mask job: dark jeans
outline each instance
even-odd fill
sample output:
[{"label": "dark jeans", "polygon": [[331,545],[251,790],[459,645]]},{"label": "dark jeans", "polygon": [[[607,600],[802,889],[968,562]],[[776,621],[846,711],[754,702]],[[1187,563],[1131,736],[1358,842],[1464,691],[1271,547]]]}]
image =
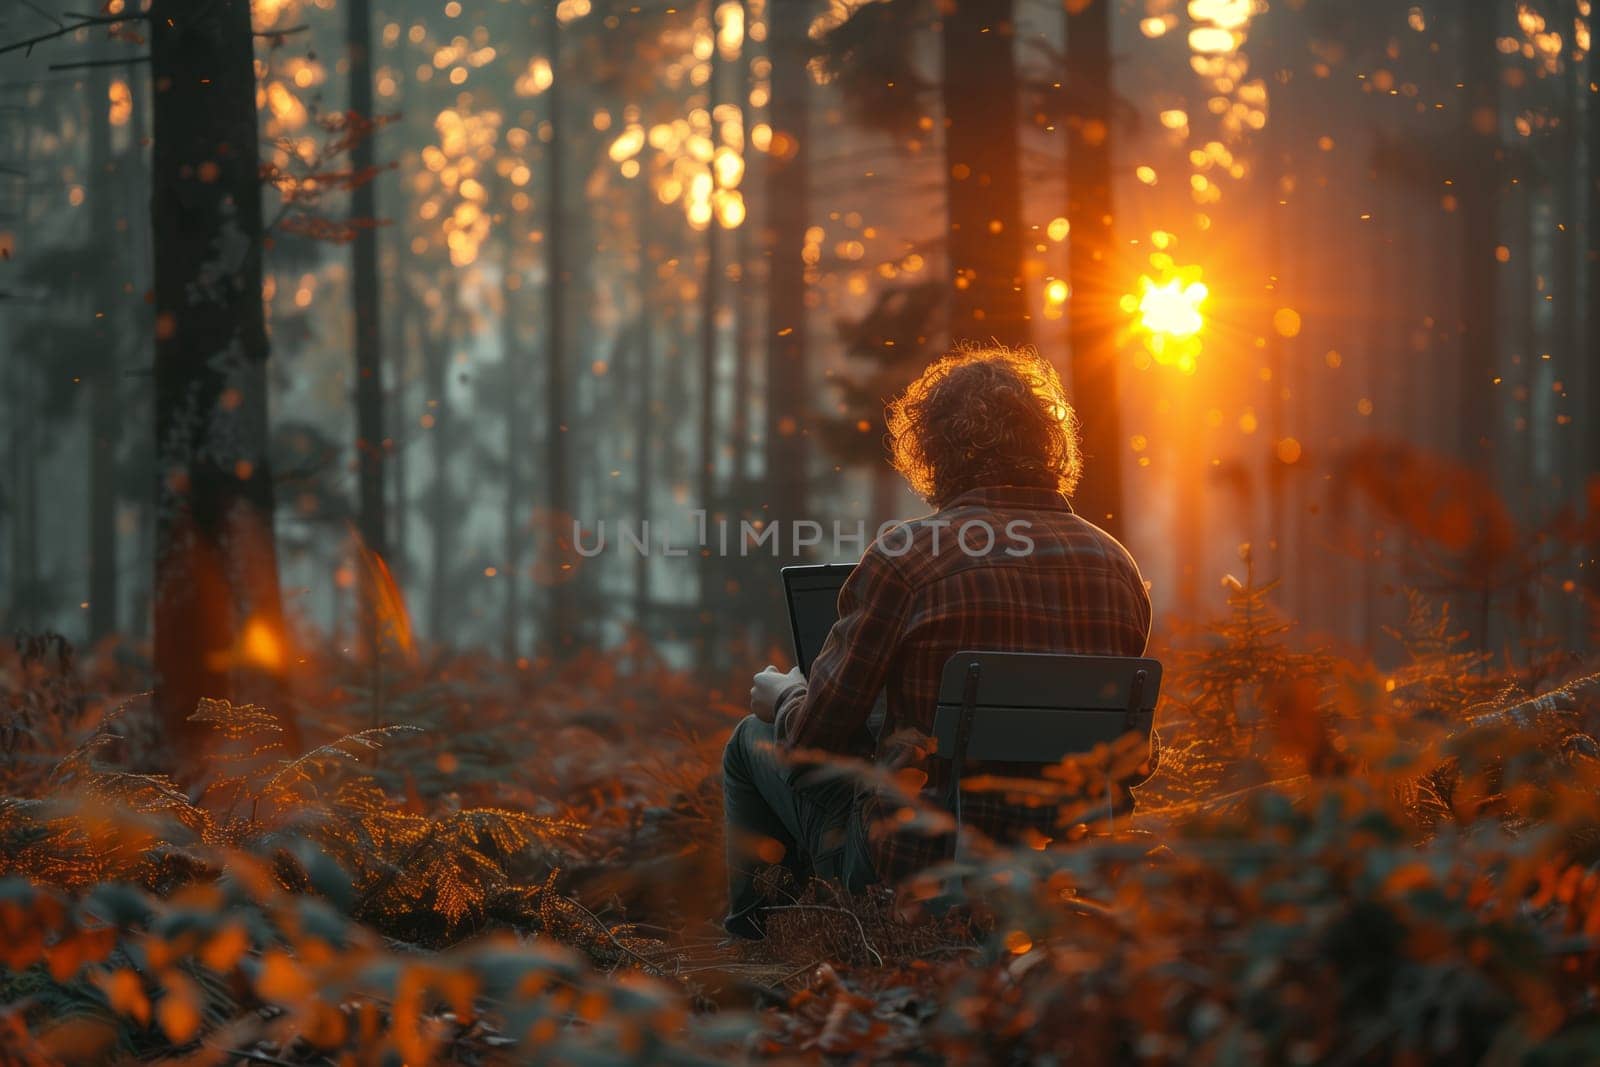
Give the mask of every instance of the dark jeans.
[{"label": "dark jeans", "polygon": [[784,903],[763,898],[753,876],[759,869],[778,862],[789,869],[802,887],[810,877],[839,881],[854,892],[876,880],[866,851],[864,831],[856,811],[854,782],[836,776],[807,782],[816,775],[783,762],[774,748],[774,726],[749,715],[737,725],[724,750],[723,779],[729,885],[729,911],[723,925],[732,934],[753,939],[763,936],[763,908]]}]

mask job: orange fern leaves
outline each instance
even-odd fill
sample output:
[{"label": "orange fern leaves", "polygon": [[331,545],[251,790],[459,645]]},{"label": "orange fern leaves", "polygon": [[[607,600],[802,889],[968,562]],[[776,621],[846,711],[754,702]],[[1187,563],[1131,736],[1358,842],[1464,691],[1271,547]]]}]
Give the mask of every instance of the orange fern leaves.
[{"label": "orange fern leaves", "polygon": [[383,557],[368,547],[358,534],[354,534],[356,552],[361,562],[369,610],[373,613],[376,637],[380,643],[390,642],[408,658],[415,654],[414,639],[409,613],[398,585]]}]

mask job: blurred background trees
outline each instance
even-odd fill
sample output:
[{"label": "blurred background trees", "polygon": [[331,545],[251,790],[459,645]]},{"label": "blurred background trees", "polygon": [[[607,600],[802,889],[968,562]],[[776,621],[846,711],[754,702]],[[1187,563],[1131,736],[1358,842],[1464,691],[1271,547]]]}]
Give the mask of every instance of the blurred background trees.
[{"label": "blurred background trees", "polygon": [[[792,521],[876,523],[919,510],[883,464],[881,402],[956,339],[1036,344],[1064,373],[1084,424],[1087,474],[1076,505],[1134,549],[1164,613],[1204,611],[1242,541],[1310,630],[1399,655],[1385,631],[1405,619],[1407,587],[1445,592],[1480,648],[1521,659],[1593,640],[1596,431],[1596,111],[1587,14],[1557,1],[1481,5],[1143,0],[883,0],[859,4],[722,0],[670,4],[270,0],[239,16],[200,60],[201,33],[161,34],[132,0],[82,22],[48,0],[4,14],[4,43],[56,37],[12,53],[0,104],[0,328],[6,337],[0,610],[9,629],[57,629],[85,641],[154,634],[157,663],[192,692],[289,669],[298,644],[374,647],[396,600],[369,586],[375,553],[428,644],[490,648],[527,663],[642,632],[678,661],[715,668],[785,649],[775,565],[821,554],[792,544]],[[187,498],[208,544],[226,514],[252,515],[251,558],[230,547],[212,564],[227,611],[212,617],[192,600],[207,583],[154,577],[185,524]],[[252,58],[259,173],[239,131]],[[200,76],[235,103],[231,119],[179,88]],[[223,274],[202,270],[218,233],[240,241]],[[709,558],[690,546],[701,510],[711,524]],[[654,552],[642,559],[625,537],[648,522]],[[592,545],[605,525],[605,552],[579,553],[572,518]]]}]

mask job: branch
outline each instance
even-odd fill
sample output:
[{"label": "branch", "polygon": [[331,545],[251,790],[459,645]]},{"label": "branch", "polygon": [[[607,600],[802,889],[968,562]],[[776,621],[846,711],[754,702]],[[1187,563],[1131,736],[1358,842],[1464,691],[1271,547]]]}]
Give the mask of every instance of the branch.
[{"label": "branch", "polygon": [[130,13],[111,16],[95,16],[67,12],[68,17],[77,20],[71,24],[59,23],[56,29],[0,47],[0,55],[16,51],[22,51],[29,56],[36,45],[70,35],[81,29],[99,25],[114,25],[134,21],[144,21],[148,19],[147,15],[139,13]]},{"label": "branch", "polygon": [[62,26],[61,20],[53,14],[47,11],[31,0],[21,0],[27,7],[45,20],[50,22],[58,27]]},{"label": "branch", "polygon": [[[1552,715],[1574,715],[1582,711],[1582,701],[1592,693],[1600,693],[1600,674],[1593,674],[1571,681],[1560,687],[1512,706],[1471,717],[1466,724],[1466,729],[1506,725],[1521,728],[1533,726],[1542,718]],[[1453,731],[1457,735],[1465,730]]]},{"label": "branch", "polygon": [[309,30],[309,24],[302,24],[278,30],[262,30],[254,31],[254,36],[268,39],[279,40],[288,36]]},{"label": "branch", "polygon": [[92,60],[71,63],[51,64],[47,69],[51,71],[63,71],[88,68],[120,66],[151,61],[149,54],[124,58]]}]

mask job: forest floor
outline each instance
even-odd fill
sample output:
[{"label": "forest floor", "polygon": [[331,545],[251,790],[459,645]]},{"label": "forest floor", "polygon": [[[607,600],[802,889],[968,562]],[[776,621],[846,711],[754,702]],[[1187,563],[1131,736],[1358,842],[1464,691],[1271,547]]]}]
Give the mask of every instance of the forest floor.
[{"label": "forest floor", "polygon": [[1235,588],[1229,616],[1160,651],[1169,671],[1159,717],[1164,755],[1132,818],[1102,825],[1095,783],[1137,754],[1109,749],[1063,765],[1053,777],[1065,832],[1047,847],[978,850],[956,908],[932,912],[933,882],[850,898],[827,886],[775,885],[787,898],[763,944],[729,947],[721,934],[720,748],[743,706],[662,664],[643,643],[554,665],[421,655],[370,666],[310,658],[294,691],[305,752],[284,750],[279,711],[212,701],[196,715],[210,738],[203,772],[183,781],[135,769],[149,761],[147,708],[127,656],[110,647],[80,658],[58,642],[21,642],[0,664],[0,1043],[8,1062],[82,1062],[116,1058],[272,1063],[718,1062],[774,1056],[868,1061],[1447,1062],[1600,1057],[1600,744],[1600,675],[1568,655],[1505,667],[1463,648],[1445,611],[1415,599],[1399,670],[1306,648],[1271,612],[1266,589]]}]

